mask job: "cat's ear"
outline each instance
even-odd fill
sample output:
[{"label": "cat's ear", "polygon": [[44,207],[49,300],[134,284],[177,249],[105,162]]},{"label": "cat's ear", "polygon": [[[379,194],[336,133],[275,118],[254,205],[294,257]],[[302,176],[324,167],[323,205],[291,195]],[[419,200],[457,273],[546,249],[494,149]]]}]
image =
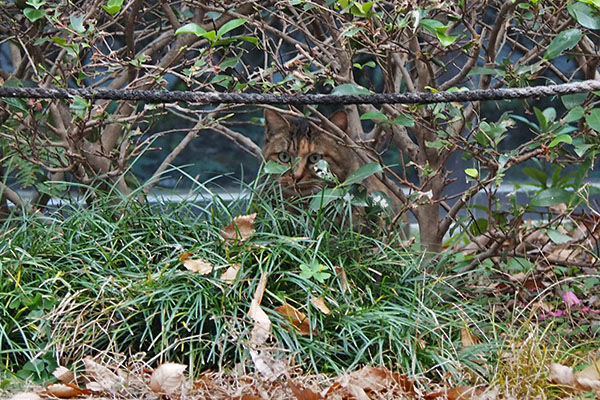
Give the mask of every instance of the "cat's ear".
[{"label": "cat's ear", "polygon": [[332,123],[342,130],[342,131],[347,132],[348,126],[348,116],[345,110],[341,110],[334,112],[329,118]]},{"label": "cat's ear", "polygon": [[290,126],[290,122],[282,115],[276,111],[274,111],[269,109],[265,109],[265,114],[266,135],[280,131],[285,131],[289,130]]}]

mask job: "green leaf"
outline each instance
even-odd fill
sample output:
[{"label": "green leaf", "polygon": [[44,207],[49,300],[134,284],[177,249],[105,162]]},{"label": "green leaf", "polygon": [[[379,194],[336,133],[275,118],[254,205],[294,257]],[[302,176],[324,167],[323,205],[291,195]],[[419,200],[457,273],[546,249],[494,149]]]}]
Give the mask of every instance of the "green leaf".
[{"label": "green leaf", "polygon": [[600,132],[600,108],[596,108],[591,110],[589,114],[585,117],[585,120],[589,127],[590,127],[595,130],[595,131]]},{"label": "green leaf", "polygon": [[331,94],[340,95],[354,95],[367,94],[371,94],[372,92],[365,88],[359,85],[352,83],[346,83],[348,84],[343,84],[336,87],[332,90]]},{"label": "green leaf", "polygon": [[27,0],[25,4],[29,5],[35,9],[40,9],[41,7],[42,6],[46,4],[46,1],[42,0]]},{"label": "green leaf", "polygon": [[86,114],[88,109],[90,106],[89,102],[87,100],[80,96],[74,96],[70,108],[77,116],[82,117]]},{"label": "green leaf", "polygon": [[121,11],[123,3],[123,0],[108,0],[107,4],[102,6],[103,9],[112,16],[116,14]]},{"label": "green leaf", "polygon": [[543,57],[548,60],[551,60],[559,56],[563,51],[572,49],[579,41],[583,35],[580,29],[576,28],[561,32],[552,40],[547,49]]},{"label": "green leaf", "polygon": [[29,21],[34,22],[40,19],[45,17],[46,13],[46,10],[40,10],[32,8],[26,8],[22,11]]},{"label": "green leaf", "polygon": [[344,181],[342,185],[346,186],[361,182],[368,177],[377,173],[384,172],[382,167],[379,163],[373,162],[364,165],[359,168],[348,176],[348,178]]},{"label": "green leaf", "polygon": [[581,25],[586,28],[595,30],[600,28],[600,14],[597,9],[594,8],[589,5],[582,2],[575,2],[570,4],[569,4],[567,8],[572,17]]},{"label": "green leaf", "polygon": [[579,93],[577,94],[576,94],[561,96],[561,100],[566,109],[570,109],[574,108],[574,107],[582,105],[588,96],[588,93]]},{"label": "green leaf", "polygon": [[243,18],[238,18],[240,19],[234,19],[229,21],[223,25],[219,28],[216,34],[216,39],[220,38],[227,33],[240,26],[246,23],[248,21],[247,20]]},{"label": "green leaf", "polygon": [[409,116],[405,116],[404,114],[399,114],[392,122],[393,125],[398,125],[408,127],[412,127],[415,125],[414,120],[413,118]]},{"label": "green leaf", "polygon": [[377,111],[370,111],[372,112],[367,112],[361,115],[360,118],[362,120],[367,120],[382,121],[389,122],[388,118],[384,113]]},{"label": "green leaf", "polygon": [[464,170],[465,173],[472,178],[476,179],[477,178],[479,177],[479,171],[476,169],[472,168],[468,168]]},{"label": "green leaf", "polygon": [[83,14],[82,16],[71,16],[70,19],[70,24],[72,29],[78,33],[81,34],[85,33],[86,30],[83,24],[84,18]]},{"label": "green leaf", "polygon": [[496,75],[503,76],[505,75],[505,71],[498,69],[483,67],[475,67],[469,71],[468,76],[477,75]]},{"label": "green leaf", "polygon": [[287,165],[285,165],[272,160],[269,160],[269,161],[265,163],[263,171],[267,174],[282,174],[288,171],[291,168]]},{"label": "green leaf", "polygon": [[176,35],[184,33],[188,33],[193,34],[199,37],[204,37],[207,33],[207,31],[202,27],[196,23],[189,23],[182,26],[176,30],[175,35]]},{"label": "green leaf", "polygon": [[531,201],[530,205],[540,207],[550,206],[562,203],[568,203],[572,197],[572,193],[565,190],[561,188],[550,188],[542,191],[536,194]]},{"label": "green leaf", "polygon": [[553,242],[556,244],[560,244],[568,242],[574,239],[563,233],[553,229],[547,229],[546,232],[548,236],[551,240]]},{"label": "green leaf", "polygon": [[572,144],[572,139],[570,135],[564,134],[553,139],[548,146],[550,148],[552,148],[556,146],[560,143],[563,143]]},{"label": "green leaf", "polygon": [[524,167],[522,170],[523,173],[528,176],[541,183],[542,188],[546,188],[548,177],[547,173],[541,170],[534,168],[528,167]]},{"label": "green leaf", "polygon": [[324,189],[320,192],[314,195],[309,205],[309,211],[313,212],[316,211],[330,203],[332,201],[343,198],[343,197],[348,191],[338,187],[334,188],[328,188]]},{"label": "green leaf", "polygon": [[450,36],[446,34],[448,27],[441,22],[437,20],[431,19],[421,19],[420,23],[422,27],[431,33],[435,34],[442,46],[446,47],[450,45],[459,38],[456,36]]},{"label": "green leaf", "polygon": [[564,118],[564,121],[568,123],[580,120],[584,116],[585,112],[585,111],[581,106],[577,106],[570,109],[570,110]]}]

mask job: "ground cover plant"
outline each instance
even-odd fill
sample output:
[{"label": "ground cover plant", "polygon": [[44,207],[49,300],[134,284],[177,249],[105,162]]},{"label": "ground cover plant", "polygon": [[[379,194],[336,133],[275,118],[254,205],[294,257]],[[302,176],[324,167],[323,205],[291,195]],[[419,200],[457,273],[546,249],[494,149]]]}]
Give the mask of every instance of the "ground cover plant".
[{"label": "ground cover plant", "polygon": [[[159,204],[139,201],[136,196],[117,199],[104,194],[91,203],[67,203],[49,214],[15,214],[5,222],[0,250],[2,379],[4,389],[58,381],[54,373],[60,365],[89,378],[90,362],[115,370],[135,371],[142,383],[92,387],[75,395],[137,395],[148,389],[146,371],[165,365],[183,365],[194,384],[186,394],[211,393],[217,398],[240,392],[280,391],[283,399],[290,395],[291,384],[315,393],[327,389],[343,397],[347,388],[337,387],[333,377],[343,377],[346,370],[359,374],[349,380],[372,375],[381,387],[366,392],[391,393],[395,390],[412,397],[413,386],[433,396],[443,388],[461,393],[468,388],[504,390],[506,394],[570,394],[550,382],[551,362],[585,366],[597,354],[598,332],[597,298],[593,300],[594,282],[573,271],[530,270],[530,280],[545,275],[537,288],[489,265],[461,274],[466,263],[449,253],[433,259],[418,252],[410,241],[391,243],[392,235],[383,240],[338,227],[337,221],[319,216],[335,210],[353,217],[347,197],[340,196],[315,212],[289,211],[296,205],[251,186],[243,189],[257,195],[227,204],[200,184],[195,201]],[[270,338],[259,347],[254,338],[258,320],[249,310],[263,279],[265,286],[260,306],[270,321]],[[253,384],[232,383],[233,376],[253,376]],[[552,305],[566,291],[571,297]],[[365,364],[387,369],[363,370]]]}]

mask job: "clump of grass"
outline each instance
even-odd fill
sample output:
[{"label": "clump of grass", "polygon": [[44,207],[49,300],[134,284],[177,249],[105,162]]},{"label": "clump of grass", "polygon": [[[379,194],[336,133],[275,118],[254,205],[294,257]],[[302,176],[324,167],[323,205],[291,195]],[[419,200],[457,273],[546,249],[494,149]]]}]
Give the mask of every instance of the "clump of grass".
[{"label": "clump of grass", "polygon": [[[0,244],[0,359],[4,374],[46,381],[57,364],[67,364],[107,350],[126,354],[145,352],[149,364],[174,360],[188,364],[192,375],[209,368],[222,369],[250,359],[244,346],[253,324],[246,315],[259,278],[268,273],[268,284],[262,306],[274,322],[272,328],[276,346],[288,352],[290,361],[317,372],[339,371],[361,364],[374,363],[399,368],[410,375],[453,372],[460,375],[460,365],[473,365],[481,373],[486,373],[459,344],[465,313],[474,321],[484,321],[483,310],[464,303],[449,276],[417,252],[399,247],[390,233],[382,240],[343,228],[353,218],[352,209],[340,209],[342,220],[326,217],[329,210],[319,210],[316,215],[289,208],[293,204],[274,202],[261,196],[225,204],[216,194],[194,201],[158,205],[138,201],[134,195],[124,199],[101,196],[89,207],[72,202],[47,215],[15,215],[6,222]],[[225,244],[218,233],[234,214],[257,211],[256,233],[247,243]],[[220,280],[222,267],[205,276],[188,272],[178,259],[186,251],[219,267],[237,264],[242,265],[236,281],[231,286]],[[309,316],[312,334],[303,337],[275,308],[283,304],[291,304]],[[324,298],[332,312],[327,316],[311,305],[311,298]],[[339,275],[344,270],[348,288]]]}]

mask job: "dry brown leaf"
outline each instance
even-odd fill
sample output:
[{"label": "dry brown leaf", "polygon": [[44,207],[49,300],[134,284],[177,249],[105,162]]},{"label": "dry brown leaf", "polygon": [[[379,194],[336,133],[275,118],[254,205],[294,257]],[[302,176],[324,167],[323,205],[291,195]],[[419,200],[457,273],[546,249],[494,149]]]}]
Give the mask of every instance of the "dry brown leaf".
[{"label": "dry brown leaf", "polygon": [[192,273],[197,273],[201,275],[206,275],[210,273],[214,268],[212,264],[202,259],[189,259],[189,258],[182,261],[183,265]]},{"label": "dry brown leaf", "polygon": [[230,284],[234,282],[241,267],[240,263],[235,265],[229,266],[226,271],[222,274],[220,278],[221,280],[222,281],[226,283],[231,283]]},{"label": "dry brown leaf", "polygon": [[311,297],[310,301],[315,307],[323,313],[327,315],[331,313],[330,309],[327,306],[323,297],[317,297],[319,298]]},{"label": "dry brown leaf", "polygon": [[89,390],[80,388],[76,385],[65,383],[56,383],[54,384],[48,384],[46,387],[46,393],[52,396],[63,399],[68,399],[76,397],[82,395],[90,395],[91,393]]},{"label": "dry brown leaf", "polygon": [[87,388],[93,391],[102,392],[106,391],[114,394],[123,387],[123,379],[106,367],[96,362],[89,356],[83,360],[88,378],[93,381],[86,385]]},{"label": "dry brown leaf", "polygon": [[316,400],[323,399],[323,395],[322,397],[319,393],[316,393],[309,389],[302,389],[298,387],[292,382],[290,381],[288,384],[293,393],[296,397],[297,400]]},{"label": "dry brown leaf", "polygon": [[266,286],[268,276],[265,272],[262,276],[255,290],[255,293],[249,309],[248,315],[254,322],[254,326],[251,335],[251,343],[255,346],[259,346],[265,343],[270,334],[271,322],[268,316],[260,306]]},{"label": "dry brown leaf", "polygon": [[344,267],[339,266],[335,266],[334,268],[338,278],[340,282],[340,286],[341,288],[344,293],[348,291],[349,291],[349,286],[347,276]]},{"label": "dry brown leaf", "polygon": [[600,359],[596,359],[591,365],[580,371],[575,374],[576,386],[583,390],[590,391],[595,391],[600,389]]},{"label": "dry brown leaf", "polygon": [[175,363],[164,363],[155,369],[151,376],[149,385],[153,392],[171,395],[181,391],[184,381],[184,370],[188,367],[184,365]]},{"label": "dry brown leaf", "polygon": [[372,367],[366,366],[360,370],[343,376],[337,379],[335,383],[327,391],[327,395],[333,390],[342,389],[357,399],[369,399],[368,393],[373,392],[389,391],[395,394],[399,391],[404,394],[415,395],[413,384],[405,375],[393,372],[384,367]]},{"label": "dry brown leaf", "polygon": [[62,383],[72,383],[74,379],[74,375],[72,371],[71,371],[67,368],[63,366],[58,366],[54,371],[52,374]]},{"label": "dry brown leaf", "polygon": [[254,226],[254,221],[257,215],[255,212],[251,214],[242,216],[238,216],[233,219],[230,224],[223,228],[221,232],[221,236],[226,240],[231,240],[244,242],[253,235],[255,231]]},{"label": "dry brown leaf", "polygon": [[310,325],[307,316],[303,313],[292,306],[288,304],[284,304],[280,306],[273,310],[287,317],[290,322],[297,330],[300,335],[310,335],[311,333]]},{"label": "dry brown leaf", "polygon": [[556,363],[551,363],[549,366],[550,374],[549,378],[552,383],[568,386],[573,386],[574,382],[574,374],[572,368]]},{"label": "dry brown leaf", "polygon": [[461,331],[461,342],[464,347],[472,346],[477,344],[480,343],[480,339],[472,333],[470,329],[466,328],[462,328]]}]

